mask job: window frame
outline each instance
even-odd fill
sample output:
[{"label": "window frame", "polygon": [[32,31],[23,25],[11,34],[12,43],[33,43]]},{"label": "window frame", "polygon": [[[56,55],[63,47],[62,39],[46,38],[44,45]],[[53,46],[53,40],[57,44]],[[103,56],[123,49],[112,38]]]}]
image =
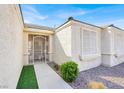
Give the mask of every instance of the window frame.
[{"label": "window frame", "polygon": [[[79,30],[81,31],[80,35],[80,39],[81,49],[81,56],[83,60],[88,60],[96,58],[100,56],[99,49],[100,51],[99,42],[99,32],[94,30],[88,29],[83,29]],[[83,35],[84,35],[84,31],[90,31],[91,32],[92,31],[96,33],[96,53],[94,54],[89,54],[85,55],[84,52],[83,44],[84,40]]]},{"label": "window frame", "polygon": [[[124,39],[124,33],[121,33],[121,32],[115,33],[115,36],[114,36],[114,48],[117,55],[119,56],[123,55],[123,51],[122,52],[124,45],[123,43],[119,44],[120,42],[123,42]],[[120,36],[123,36],[120,38]],[[120,39],[119,41],[118,39]],[[118,50],[121,49],[121,50]],[[119,38],[118,37],[119,36]],[[120,45],[120,46],[119,45]],[[119,46],[119,47],[118,47]]]}]

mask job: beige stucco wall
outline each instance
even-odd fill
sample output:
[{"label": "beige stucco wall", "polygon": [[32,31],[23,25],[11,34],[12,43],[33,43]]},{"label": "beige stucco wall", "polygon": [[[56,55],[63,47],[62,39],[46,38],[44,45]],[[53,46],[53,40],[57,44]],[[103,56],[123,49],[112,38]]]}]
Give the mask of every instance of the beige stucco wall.
[{"label": "beige stucco wall", "polygon": [[48,44],[49,42],[48,46],[49,44],[49,50],[48,48],[49,52],[48,50],[49,56],[49,60],[50,62],[54,61],[54,57],[53,59],[54,55],[54,35],[49,35],[49,37]]},{"label": "beige stucco wall", "polygon": [[22,52],[23,46],[22,47],[23,29],[23,24],[20,11],[19,12],[19,7],[16,5],[0,5],[0,30],[1,28],[0,33],[0,88],[16,88],[16,87],[20,74],[23,65],[22,60],[23,50]]},{"label": "beige stucco wall", "polygon": [[[86,25],[84,25],[81,23],[79,23],[71,21],[72,22],[68,23],[62,27],[61,28],[63,29],[58,30],[55,35],[55,49],[54,53],[55,51],[54,61],[60,65],[61,64],[67,61],[68,61],[72,60],[76,62],[79,66],[80,71],[86,70],[91,68],[99,66],[101,63],[101,38],[100,40],[101,36],[101,29],[99,28]],[[80,45],[82,41],[80,38],[81,32],[81,30],[85,30],[83,29],[92,30],[93,30],[97,32],[97,43],[98,43],[97,47],[98,51],[98,55],[94,56],[96,57],[93,56],[87,60],[80,60],[79,56],[81,56],[81,45]]]},{"label": "beige stucco wall", "polygon": [[67,27],[57,31],[56,32],[54,36],[54,62],[60,65],[61,64],[67,61],[71,60],[71,26],[69,26]]},{"label": "beige stucco wall", "polygon": [[113,36],[113,33],[109,30],[111,29],[105,28],[107,29],[103,29],[101,33],[101,47],[102,61],[102,65],[107,66],[111,66],[111,62],[112,58],[111,60],[113,54],[113,50],[112,52],[113,48],[112,50],[113,46],[113,40],[112,42],[113,38],[112,40]]},{"label": "beige stucco wall", "polygon": [[28,33],[27,32],[23,32],[23,61],[24,65],[28,65],[29,64],[29,60],[28,55],[29,57],[28,46]]},{"label": "beige stucco wall", "polygon": [[[102,41],[102,64],[109,67],[117,65],[123,62],[124,62],[124,42],[123,44],[124,40],[124,31],[118,29],[114,27],[109,28],[111,27],[104,29],[104,31],[102,31],[102,39],[101,37]],[[117,35],[121,35],[122,37],[122,39],[118,41],[117,40]],[[118,47],[120,47],[120,45],[119,46],[118,42],[122,42],[120,44],[122,44],[122,48],[119,48],[120,51],[118,51]]]},{"label": "beige stucco wall", "polygon": [[[113,39],[113,48],[112,48],[115,55],[114,55],[112,59],[113,61],[112,62],[112,66],[118,65],[119,64],[123,62],[124,62],[124,31],[120,30],[116,28],[112,27],[112,30],[114,34]],[[117,36],[118,34],[120,39],[118,42],[117,38]],[[122,47],[121,48],[121,46],[122,46]]]},{"label": "beige stucco wall", "polygon": [[[101,39],[100,41],[101,35],[101,29],[96,27],[91,26],[84,24],[80,24],[82,23],[75,22],[74,24],[73,22],[72,29],[72,60],[73,60],[78,63],[80,71],[86,70],[91,68],[99,66],[101,63]],[[97,45],[96,47],[98,52],[97,55],[93,56],[95,55],[88,56],[90,57],[85,57],[85,56],[81,54],[83,54],[83,50],[80,48],[84,47],[82,46],[81,45],[83,41],[83,39],[81,35],[83,35],[82,31],[84,30],[84,31],[86,30],[91,31],[95,31],[97,35]]]}]

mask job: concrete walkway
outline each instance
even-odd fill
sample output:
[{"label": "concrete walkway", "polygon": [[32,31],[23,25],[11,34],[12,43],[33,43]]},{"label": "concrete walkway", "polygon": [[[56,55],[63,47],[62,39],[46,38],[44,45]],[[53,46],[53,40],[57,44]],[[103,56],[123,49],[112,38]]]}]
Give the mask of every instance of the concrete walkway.
[{"label": "concrete walkway", "polygon": [[72,87],[63,80],[55,71],[46,64],[44,63],[38,63],[40,64],[35,64],[34,66],[37,79],[38,84],[40,89],[72,89]]}]

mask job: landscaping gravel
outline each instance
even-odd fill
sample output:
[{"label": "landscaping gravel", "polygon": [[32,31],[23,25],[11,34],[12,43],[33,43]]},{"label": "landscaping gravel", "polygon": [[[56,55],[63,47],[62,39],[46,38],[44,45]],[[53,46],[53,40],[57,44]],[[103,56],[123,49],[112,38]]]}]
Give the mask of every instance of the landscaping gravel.
[{"label": "landscaping gravel", "polygon": [[[72,88],[77,89],[87,89],[87,84],[88,86],[89,82],[95,81],[97,82],[101,82],[109,89],[123,89],[124,87],[124,63],[118,65],[117,66],[109,67],[100,66],[84,71],[80,72],[77,78],[74,82],[70,83],[68,83]],[[61,74],[57,72],[59,71],[56,71],[54,67],[55,63],[50,63],[49,66],[50,66],[59,74]]]},{"label": "landscaping gravel", "polygon": [[123,89],[124,87],[124,63],[121,64],[117,66],[111,67],[107,67],[101,66],[94,68],[84,71],[80,72],[78,78],[72,83],[68,83],[75,89],[86,89],[89,82],[93,81],[102,82],[107,88],[112,89]]}]

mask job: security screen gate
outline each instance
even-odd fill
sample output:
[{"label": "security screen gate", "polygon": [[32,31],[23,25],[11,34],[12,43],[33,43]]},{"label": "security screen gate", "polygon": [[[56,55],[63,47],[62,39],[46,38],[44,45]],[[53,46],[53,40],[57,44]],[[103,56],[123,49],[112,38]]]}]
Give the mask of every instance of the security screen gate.
[{"label": "security screen gate", "polygon": [[47,54],[48,50],[48,44],[47,37],[43,36],[30,36],[29,39],[29,63],[32,64],[40,62],[45,62],[45,64],[47,60],[48,62],[48,52]]}]

